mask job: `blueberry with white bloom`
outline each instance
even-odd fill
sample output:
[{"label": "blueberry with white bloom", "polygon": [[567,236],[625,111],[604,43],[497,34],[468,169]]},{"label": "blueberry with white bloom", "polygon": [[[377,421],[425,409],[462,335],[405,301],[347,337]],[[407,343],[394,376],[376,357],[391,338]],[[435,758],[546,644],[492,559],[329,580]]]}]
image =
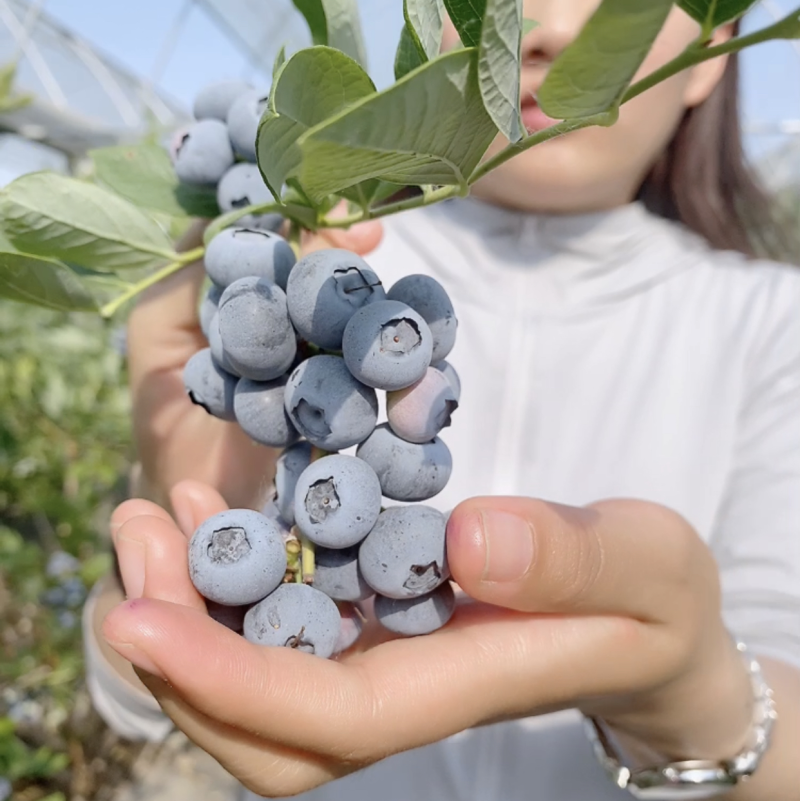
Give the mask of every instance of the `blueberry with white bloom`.
[{"label": "blueberry with white bloom", "polygon": [[202,596],[214,602],[227,606],[238,606],[256,603],[274,591],[283,581],[287,567],[287,558],[281,530],[275,522],[252,510],[232,509],[218,514],[206,520],[195,532],[189,544],[189,569],[192,582]]}]

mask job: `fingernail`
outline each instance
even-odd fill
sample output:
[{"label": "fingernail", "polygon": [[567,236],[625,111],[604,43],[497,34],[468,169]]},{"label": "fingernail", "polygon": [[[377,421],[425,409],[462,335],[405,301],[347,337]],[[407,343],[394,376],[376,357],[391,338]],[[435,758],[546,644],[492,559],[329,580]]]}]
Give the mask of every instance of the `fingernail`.
[{"label": "fingernail", "polygon": [[481,515],[485,547],[484,581],[504,583],[520,580],[528,571],[532,565],[534,554],[534,542],[533,533],[528,521],[521,517],[498,510],[484,510]]},{"label": "fingernail", "polygon": [[124,588],[128,599],[133,600],[142,597],[144,589],[145,578],[146,550],[144,543],[124,536],[118,536],[116,544],[119,566]]},{"label": "fingernail", "polygon": [[124,658],[139,668],[162,680],[167,680],[163,672],[155,664],[148,655],[134,645],[127,643],[108,640],[108,644]]}]

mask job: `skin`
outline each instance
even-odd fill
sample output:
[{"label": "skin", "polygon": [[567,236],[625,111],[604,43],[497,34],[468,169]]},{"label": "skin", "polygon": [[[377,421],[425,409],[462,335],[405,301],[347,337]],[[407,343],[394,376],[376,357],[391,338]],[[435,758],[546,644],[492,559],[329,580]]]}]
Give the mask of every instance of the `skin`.
[{"label": "skin", "polygon": [[[135,424],[147,492],[163,505],[131,500],[115,511],[112,530],[128,600],[101,618],[116,599],[111,588],[101,602],[94,629],[123,672],[127,660],[173,721],[250,789],[265,796],[296,794],[401,751],[435,741],[471,726],[574,707],[604,719],[635,764],[681,758],[729,758],[743,748],[752,715],[750,682],[721,621],[719,577],[713,555],[685,520],[666,508],[642,501],[609,500],[579,509],[526,498],[474,498],[454,509],[447,530],[450,568],[465,595],[450,625],[418,640],[392,640],[369,624],[356,649],[333,661],[311,659],[290,650],[257,648],[210,619],[187,577],[187,537],[201,521],[230,504],[257,507],[274,468],[276,452],[254,447],[236,427],[213,420],[187,402],[180,380],[181,365],[203,345],[195,313],[202,272],[198,265],[154,289],[131,317],[130,340]],[[575,213],[612,208],[631,201],[644,174],[670,139],[684,111],[708,97],[726,69],[722,58],[679,75],[628,105],[614,129],[581,131],[525,153],[476,186],[475,195],[490,202],[530,212]],[[734,801],[793,801],[800,781],[796,744],[800,739],[800,672],[776,660],[760,658],[781,714],[772,746],[755,777],[725,797]],[[600,0],[534,0],[525,3],[525,15],[542,23],[524,41],[523,85],[536,92],[552,60],[572,41]],[[699,32],[683,12],[673,12],[642,70],[643,75],[679,53]],[[305,250],[340,246],[367,255],[381,239],[380,225],[370,224],[305,240]],[[720,42],[731,34],[725,27],[715,37]],[[430,712],[421,721],[415,710],[421,706]]]}]

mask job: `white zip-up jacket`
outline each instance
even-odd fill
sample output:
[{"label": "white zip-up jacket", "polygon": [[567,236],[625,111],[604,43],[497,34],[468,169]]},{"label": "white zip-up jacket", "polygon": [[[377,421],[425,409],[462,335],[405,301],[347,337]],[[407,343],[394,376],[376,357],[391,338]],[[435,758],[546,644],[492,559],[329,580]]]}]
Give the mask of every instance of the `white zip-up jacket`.
[{"label": "white zip-up jacket", "polygon": [[[800,666],[800,270],[717,251],[680,226],[651,215],[639,204],[581,216],[533,216],[470,200],[456,200],[388,220],[383,245],[367,259],[387,286],[409,273],[425,273],[439,280],[451,295],[460,321],[457,345],[449,358],[460,374],[463,386],[461,405],[444,437],[454,456],[451,484],[431,503],[446,511],[467,497],[490,494],[533,496],[577,506],[612,496],[639,498],[664,504],[685,516],[714,551],[721,575],[728,628],[758,652]],[[577,711],[565,712],[468,731],[436,744],[391,759],[301,797],[310,801],[596,801],[630,798],[608,782],[590,751]],[[160,738],[169,726],[148,698],[136,696],[114,677],[88,642],[90,684],[96,704],[112,726],[129,735]]]}]

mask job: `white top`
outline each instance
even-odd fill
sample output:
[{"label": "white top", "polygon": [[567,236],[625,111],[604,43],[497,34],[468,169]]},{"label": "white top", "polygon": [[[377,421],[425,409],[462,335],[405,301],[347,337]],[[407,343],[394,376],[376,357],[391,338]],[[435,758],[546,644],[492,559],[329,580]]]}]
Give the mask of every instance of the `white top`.
[{"label": "white top", "polygon": [[[469,496],[492,494],[533,496],[574,505],[620,496],[658,501],[684,515],[711,546],[720,565],[726,622],[753,650],[800,666],[800,270],[711,250],[698,237],[635,204],[608,212],[569,217],[528,215],[469,200],[456,200],[388,220],[382,247],[367,259],[387,286],[409,273],[422,272],[437,278],[451,294],[460,322],[458,342],[450,360],[460,373],[464,391],[453,425],[443,436],[454,454],[451,484],[433,503],[445,511]],[[441,743],[398,756],[304,796],[307,801],[529,801],[599,801],[631,797],[610,785],[594,759],[575,711],[468,731]],[[114,694],[107,679],[92,684],[98,707],[114,726]],[[142,736],[158,737],[161,732],[143,712],[137,727]],[[120,690],[126,727],[132,724],[130,698]],[[106,673],[93,657],[89,669]]]}]

